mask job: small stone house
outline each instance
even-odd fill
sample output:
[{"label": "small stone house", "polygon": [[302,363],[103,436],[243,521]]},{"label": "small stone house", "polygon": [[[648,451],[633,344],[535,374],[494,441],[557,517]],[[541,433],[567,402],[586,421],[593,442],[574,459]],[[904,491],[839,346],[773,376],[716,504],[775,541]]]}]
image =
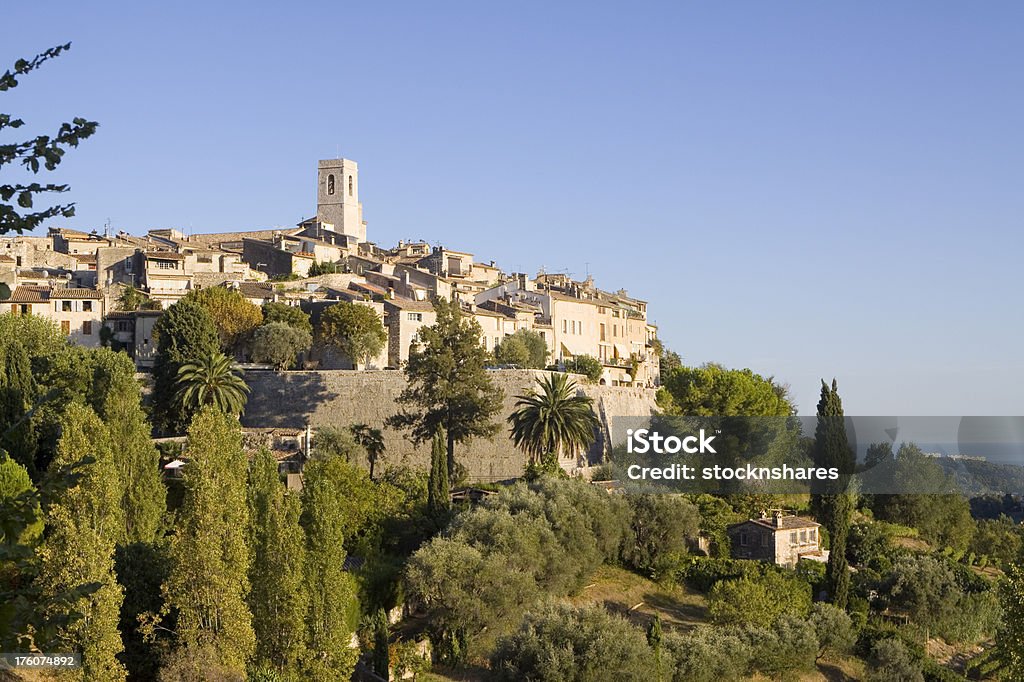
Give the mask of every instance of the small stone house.
[{"label": "small stone house", "polygon": [[801,558],[822,560],[825,555],[820,548],[820,524],[812,520],[793,515],[776,513],[771,517],[764,515],[759,519],[753,519],[730,526],[727,530],[730,539],[733,558],[767,561],[776,565],[791,568],[795,567]]}]

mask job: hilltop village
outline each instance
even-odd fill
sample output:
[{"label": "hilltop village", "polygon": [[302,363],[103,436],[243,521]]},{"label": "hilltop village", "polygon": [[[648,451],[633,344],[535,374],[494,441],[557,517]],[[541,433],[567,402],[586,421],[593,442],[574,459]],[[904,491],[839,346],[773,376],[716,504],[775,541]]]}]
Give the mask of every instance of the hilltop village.
[{"label": "hilltop village", "polygon": [[[192,291],[214,287],[232,288],[258,306],[272,301],[298,307],[315,319],[326,306],[344,300],[373,308],[388,334],[380,355],[362,362],[334,354],[304,355],[300,369],[399,369],[408,358],[410,346],[420,328],[435,323],[434,298],[454,300],[481,325],[481,343],[488,352],[518,330],[532,330],[546,341],[547,364],[564,368],[566,362],[585,355],[598,359],[601,369],[597,385],[652,387],[660,381],[655,326],[648,321],[647,303],[620,291],[599,290],[592,277],[578,282],[561,273],[506,273],[492,260],[482,262],[469,253],[420,241],[402,241],[388,249],[369,241],[359,196],[358,164],[348,159],[328,159],[317,163],[317,214],[293,227],[207,234],[186,234],[176,229],[152,229],[144,235],[51,228],[46,236],[18,236],[0,239],[0,306],[13,313],[38,315],[53,320],[71,340],[88,347],[109,346],[127,351],[141,371],[152,368],[156,347],[151,331],[164,310]],[[126,288],[139,292],[144,302],[138,309],[124,304]]]}]

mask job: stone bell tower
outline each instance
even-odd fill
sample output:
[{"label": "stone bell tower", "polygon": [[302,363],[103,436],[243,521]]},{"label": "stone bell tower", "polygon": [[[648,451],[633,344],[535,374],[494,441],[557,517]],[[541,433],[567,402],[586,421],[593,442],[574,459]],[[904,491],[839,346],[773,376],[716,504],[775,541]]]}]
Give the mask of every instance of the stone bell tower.
[{"label": "stone bell tower", "polygon": [[359,201],[358,186],[359,182],[357,165],[355,161],[339,158],[335,159],[320,160],[318,164],[318,186],[317,219],[323,228],[352,237],[358,242],[366,242],[366,227],[362,217],[362,206]]}]

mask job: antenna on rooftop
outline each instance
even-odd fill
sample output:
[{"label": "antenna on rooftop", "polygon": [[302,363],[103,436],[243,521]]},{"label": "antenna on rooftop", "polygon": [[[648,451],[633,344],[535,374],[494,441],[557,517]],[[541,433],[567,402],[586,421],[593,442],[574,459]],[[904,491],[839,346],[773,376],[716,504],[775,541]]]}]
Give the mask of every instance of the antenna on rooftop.
[{"label": "antenna on rooftop", "polygon": [[108,217],[105,224],[104,228],[104,234],[105,238],[109,239],[110,237],[110,227],[111,221],[109,217]]}]

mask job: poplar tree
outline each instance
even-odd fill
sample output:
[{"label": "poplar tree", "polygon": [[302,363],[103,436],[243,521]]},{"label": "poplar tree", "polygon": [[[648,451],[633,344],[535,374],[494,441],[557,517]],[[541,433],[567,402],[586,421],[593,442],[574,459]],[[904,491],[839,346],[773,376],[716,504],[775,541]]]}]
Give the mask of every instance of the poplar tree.
[{"label": "poplar tree", "polygon": [[446,517],[451,507],[448,472],[443,431],[439,430],[434,436],[432,443],[432,458],[428,486],[428,510],[431,517],[440,525]]},{"label": "poplar tree", "polygon": [[196,649],[211,648],[221,666],[243,673],[254,652],[255,640],[247,599],[249,591],[248,510],[246,502],[246,459],[242,450],[240,427],[236,418],[222,413],[212,407],[204,407],[194,418],[188,432],[186,455],[189,460],[184,469],[184,499],[171,552],[172,571],[162,588],[164,599],[163,615],[177,612],[176,634],[178,647]]},{"label": "poplar tree", "polygon": [[113,377],[102,407],[102,414],[111,442],[116,444],[114,459],[121,483],[120,505],[125,517],[125,533],[127,543],[140,542],[151,542],[156,538],[161,519],[166,507],[166,490],[160,478],[159,453],[151,439],[151,428],[141,407],[138,383],[133,377],[118,375]]},{"label": "poplar tree", "polygon": [[299,498],[293,493],[286,491],[279,478],[277,464],[270,452],[264,449],[257,454],[250,466],[248,484],[248,500],[250,519],[250,544],[253,558],[249,573],[251,586],[249,601],[253,616],[253,626],[256,638],[256,662],[274,667],[280,671],[295,671],[305,654],[305,617],[308,604],[303,586],[305,559],[304,535],[300,524],[301,506]]},{"label": "poplar tree", "polygon": [[46,539],[39,550],[40,570],[38,581],[46,607],[53,610],[60,601],[52,599],[62,594],[74,594],[82,586],[90,587],[64,607],[76,616],[60,629],[52,646],[58,646],[57,650],[82,652],[82,666],[78,672],[80,679],[103,682],[125,679],[126,672],[117,657],[123,649],[118,623],[124,592],[116,580],[113,557],[115,544],[124,538],[124,517],[120,506],[119,477],[113,458],[111,443],[100,420],[91,408],[73,402],[67,407],[61,423],[61,436],[51,468],[50,477],[60,476],[62,468],[71,466],[86,457],[91,458],[77,468],[77,485],[59,489],[46,511]]},{"label": "poplar tree", "polygon": [[350,644],[358,612],[354,579],[344,571],[345,553],[344,546],[347,521],[342,490],[336,478],[345,472],[345,464],[338,458],[313,459],[306,465],[302,501],[304,526],[306,534],[306,557],[304,583],[309,605],[306,618],[307,640],[307,654],[303,670],[306,679],[325,682],[350,678],[356,664],[357,652]]},{"label": "poplar tree", "polygon": [[849,569],[846,557],[846,548],[854,501],[846,489],[855,468],[856,460],[847,440],[842,403],[837,390],[837,383],[834,378],[831,386],[822,381],[821,395],[817,408],[817,420],[813,457],[816,467],[838,469],[840,474],[839,481],[825,483],[820,492],[812,497],[812,507],[829,532],[830,550],[826,573],[826,584],[830,599],[833,604],[843,609],[847,607],[850,583]]},{"label": "poplar tree", "polygon": [[488,354],[481,342],[482,329],[474,319],[463,314],[459,302],[437,299],[434,303],[437,320],[435,324],[420,329],[405,369],[408,386],[399,396],[398,402],[411,408],[389,418],[388,424],[394,427],[410,429],[413,441],[418,444],[432,439],[439,428],[443,428],[447,438],[447,466],[450,480],[455,476],[455,445],[479,437],[492,438],[500,428],[493,419],[502,407],[503,391],[493,383],[486,369]]}]

